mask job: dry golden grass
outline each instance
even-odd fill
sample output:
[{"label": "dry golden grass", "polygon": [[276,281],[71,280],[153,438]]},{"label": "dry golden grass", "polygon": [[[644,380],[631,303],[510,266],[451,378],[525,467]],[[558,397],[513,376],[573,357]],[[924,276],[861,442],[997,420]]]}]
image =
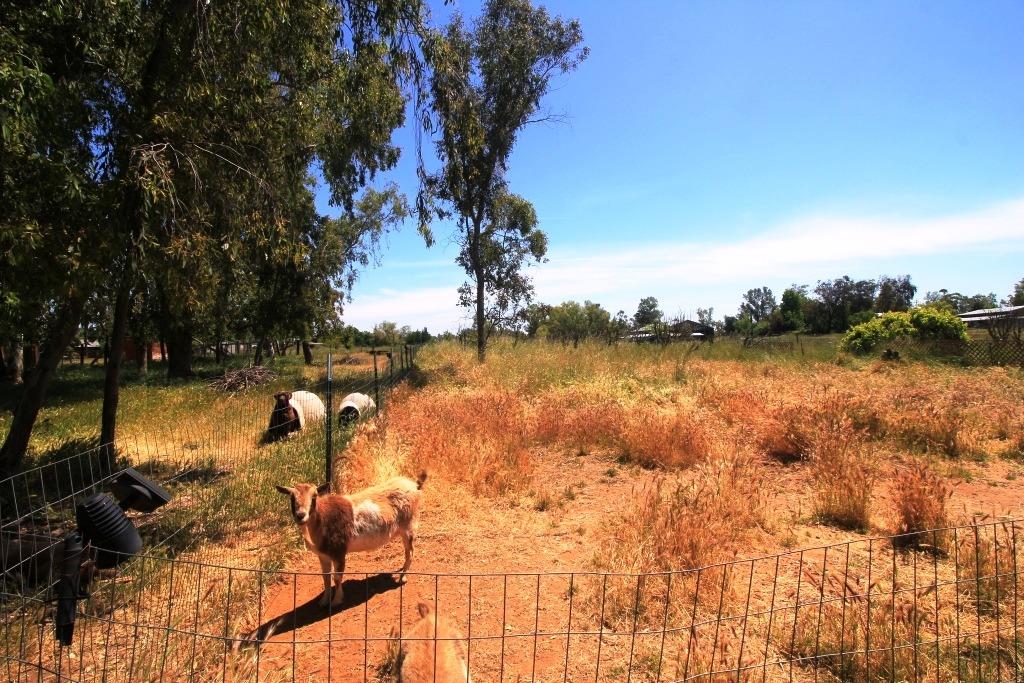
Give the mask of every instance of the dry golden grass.
[{"label": "dry golden grass", "polygon": [[738,626],[733,622],[717,629],[712,625],[691,628],[685,643],[676,652],[674,664],[675,671],[673,680],[697,680],[712,683],[730,683],[762,680],[763,673],[761,669],[757,668],[758,660],[749,650],[743,651],[742,635]]},{"label": "dry golden grass", "polygon": [[1011,522],[996,520],[987,516],[973,517],[968,527],[958,531],[956,554],[957,563],[962,567],[959,578],[965,595],[979,613],[992,617],[1000,613],[1010,615],[1014,611],[1013,601],[1018,599],[1016,534],[1020,529]]},{"label": "dry golden grass", "polygon": [[832,420],[823,425],[811,450],[812,471],[815,487],[815,513],[821,520],[847,529],[864,530],[869,528],[872,493],[878,474],[874,455],[862,432],[854,428],[852,421],[848,415],[837,412]]},{"label": "dry golden grass", "polygon": [[952,494],[952,490],[948,483],[924,463],[912,463],[902,467],[897,471],[895,481],[895,496],[897,519],[894,533],[901,536],[893,541],[897,546],[906,547],[930,546],[937,550],[945,550],[947,533],[943,530],[932,533],[922,533],[931,530],[942,529],[949,526],[949,519],[947,513],[947,504]]},{"label": "dry golden grass", "polygon": [[[942,534],[913,535],[948,524],[949,484],[921,460],[1024,455],[1024,373],[1006,369],[967,370],[912,364],[826,364],[696,359],[676,347],[586,345],[574,349],[544,343],[512,345],[502,342],[492,347],[487,364],[477,364],[471,349],[452,344],[434,344],[420,352],[420,389],[402,388],[389,397],[387,410],[377,419],[360,425],[335,474],[345,490],[426,468],[443,498],[503,497],[520,500],[527,491],[537,491],[535,509],[550,509],[559,490],[543,479],[545,452],[554,449],[593,453],[596,458],[619,458],[659,470],[652,485],[639,491],[623,516],[612,516],[597,508],[594,569],[610,576],[579,588],[582,616],[621,633],[672,623],[683,624],[741,610],[749,579],[723,563],[785,543],[760,530],[797,517],[777,503],[810,500],[820,521],[861,531],[889,516],[872,494],[878,478],[891,479],[896,532],[909,534],[910,546],[939,546],[947,555],[899,552],[901,567],[921,556],[953,575],[953,557],[958,556],[962,618],[985,618],[1018,606],[1008,597],[1015,585],[1002,576],[1016,557],[1003,532],[994,536],[981,523],[954,543]],[[930,610],[932,594],[874,582],[871,593],[879,599],[868,608],[863,583],[825,589],[830,576],[809,585],[834,599],[816,601],[812,608],[777,607],[779,638],[766,626],[756,634],[790,646],[758,656],[825,657],[819,661],[842,680],[911,679],[920,670],[940,679],[950,674],[956,643],[914,669],[912,644],[921,632],[951,633]],[[152,577],[142,609],[154,609],[154,623],[231,638],[254,620],[253,582],[232,588],[230,623],[221,631],[211,629],[228,598],[222,578],[212,589],[205,574],[174,583],[197,591],[201,613],[190,613],[185,602],[164,614],[170,577]],[[665,661],[682,677],[733,669],[733,673],[705,675],[702,680],[737,680],[736,667],[753,663],[738,644],[747,626],[723,622],[720,631],[702,626],[671,638]],[[165,457],[171,446],[186,450],[234,430],[229,419],[239,404],[214,400],[190,425],[196,436],[164,443],[153,429],[153,457]],[[193,661],[218,660],[217,641],[200,640],[195,659],[190,638],[170,635],[173,668],[187,676]],[[266,510],[256,488],[270,490],[259,476],[240,490],[248,508]],[[139,653],[163,651],[167,632],[156,630],[138,640]],[[253,424],[262,425],[269,407],[263,394],[247,398]],[[228,664],[244,680],[253,652],[241,647]],[[866,647],[869,628],[873,652],[845,657],[842,652]],[[515,558],[502,559],[502,569],[516,571]],[[250,513],[246,518],[265,525],[267,515]],[[1007,656],[996,642],[993,662]],[[841,532],[826,528],[826,543]],[[943,595],[944,611],[954,596]]]},{"label": "dry golden grass", "polygon": [[[659,478],[635,496],[635,503],[622,518],[609,524],[594,559],[594,568],[602,572],[623,573],[627,575],[593,587],[589,597],[591,608],[601,604],[604,623],[621,626],[637,619],[641,625],[655,625],[662,616],[662,605],[669,601],[677,609],[690,605],[697,590],[696,575],[681,577],[667,597],[665,583],[652,579],[640,590],[636,590],[637,578],[631,575],[700,568],[733,559],[752,528],[764,519],[763,481],[753,460],[746,456],[739,455],[702,462],[695,467],[691,478]],[[729,577],[721,575],[724,569],[704,571],[701,580],[708,586],[727,586]],[[706,589],[698,597],[713,601],[719,599]]]},{"label": "dry golden grass", "polygon": [[[843,681],[944,680],[952,673],[949,669],[950,648],[944,648],[939,658],[929,657],[935,648],[924,652],[906,645],[925,638],[935,639],[936,615],[929,598],[934,592],[934,586],[911,591],[877,581],[867,586],[863,579],[847,576],[845,580],[831,573],[822,576],[814,572],[805,572],[803,579],[814,597],[798,614],[794,625],[792,616],[779,622],[776,637],[787,657],[811,659]],[[870,604],[867,597],[870,591],[872,598]]]},{"label": "dry golden grass", "polygon": [[644,466],[677,467],[689,466],[704,460],[712,448],[715,438],[713,425],[709,425],[707,416],[696,410],[684,410],[674,409],[664,410],[639,408],[625,415],[619,428],[618,445],[623,455]]}]

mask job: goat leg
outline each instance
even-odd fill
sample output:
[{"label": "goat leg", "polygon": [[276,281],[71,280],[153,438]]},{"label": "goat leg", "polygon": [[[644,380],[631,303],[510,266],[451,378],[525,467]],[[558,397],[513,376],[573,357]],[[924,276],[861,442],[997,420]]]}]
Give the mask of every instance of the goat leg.
[{"label": "goat leg", "polygon": [[343,600],[343,578],[346,558],[343,554],[341,557],[334,560],[334,572],[333,576],[334,582],[334,592],[331,604],[334,607],[341,607]]},{"label": "goat leg", "polygon": [[332,596],[332,572],[331,574],[332,561],[328,558],[323,556],[319,556],[324,586],[324,591],[318,603],[320,607],[326,607],[331,602]]}]

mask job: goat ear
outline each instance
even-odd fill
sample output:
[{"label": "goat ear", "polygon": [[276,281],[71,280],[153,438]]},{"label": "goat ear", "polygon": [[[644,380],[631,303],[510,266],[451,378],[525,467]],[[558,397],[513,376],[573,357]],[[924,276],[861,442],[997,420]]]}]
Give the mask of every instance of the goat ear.
[{"label": "goat ear", "polygon": [[279,485],[274,486],[278,492],[288,496],[292,495],[292,490],[287,487]]},{"label": "goat ear", "polygon": [[318,495],[324,495],[330,492],[329,484],[325,483],[317,487],[317,491]]}]

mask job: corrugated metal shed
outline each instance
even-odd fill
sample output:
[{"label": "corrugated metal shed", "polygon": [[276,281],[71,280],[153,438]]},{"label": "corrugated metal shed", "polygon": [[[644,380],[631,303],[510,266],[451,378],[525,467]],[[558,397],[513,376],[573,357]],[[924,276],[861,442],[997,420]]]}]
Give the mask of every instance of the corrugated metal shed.
[{"label": "corrugated metal shed", "polygon": [[963,321],[968,323],[975,322],[980,322],[997,319],[1024,317],[1024,305],[1018,306],[1011,306],[983,309],[979,309],[959,314],[959,316]]}]

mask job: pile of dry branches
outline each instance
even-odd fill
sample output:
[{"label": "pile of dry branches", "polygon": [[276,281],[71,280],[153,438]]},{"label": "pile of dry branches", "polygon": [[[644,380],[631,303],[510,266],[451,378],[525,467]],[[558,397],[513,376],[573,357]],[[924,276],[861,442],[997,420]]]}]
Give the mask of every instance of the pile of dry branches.
[{"label": "pile of dry branches", "polygon": [[276,378],[276,374],[264,366],[250,366],[225,371],[224,376],[215,378],[208,383],[210,387],[223,391],[232,393],[265,384]]}]

